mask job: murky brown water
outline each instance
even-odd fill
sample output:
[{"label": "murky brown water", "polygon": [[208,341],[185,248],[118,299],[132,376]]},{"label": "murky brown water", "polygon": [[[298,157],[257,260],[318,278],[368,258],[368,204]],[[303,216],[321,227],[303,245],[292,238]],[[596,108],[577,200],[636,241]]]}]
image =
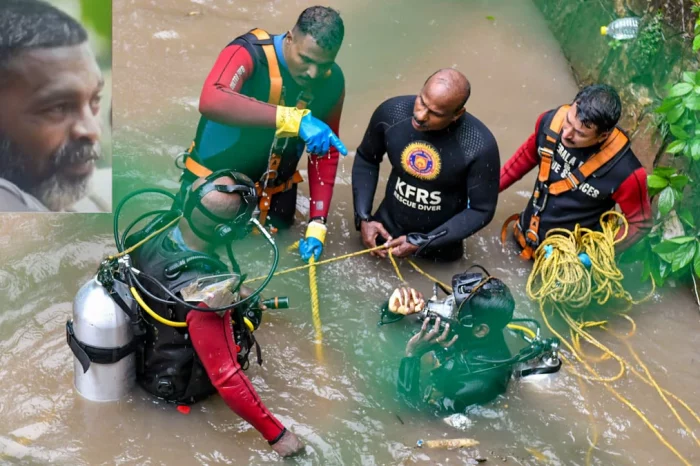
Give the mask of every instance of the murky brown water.
[{"label": "murky brown water", "polygon": [[[583,464],[593,430],[588,412],[593,414],[599,437],[592,464],[607,465],[679,463],[634,414],[598,384],[586,383],[585,397],[572,374],[564,371],[546,381],[513,383],[506,396],[485,407],[471,410],[463,429],[451,427],[441,419],[408,411],[395,400],[393,384],[400,356],[391,335],[401,328],[377,327],[376,307],[399,282],[388,264],[362,256],[319,269],[325,360],[318,362],[314,348],[306,273],[290,274],[273,280],[269,292],[289,295],[295,308],[270,314],[258,333],[266,360],[264,367],[247,371],[268,407],[307,442],[307,456],[294,461],[305,464],[471,464],[471,457],[488,457],[488,464]],[[0,218],[0,297],[3,303],[0,319],[0,464],[262,464],[279,461],[259,435],[231,412],[217,396],[195,406],[188,417],[136,390],[122,402],[102,405],[83,401],[72,388],[72,363],[62,330],[76,290],[93,274],[102,256],[113,250],[110,217],[35,217],[14,215]],[[531,132],[538,113],[571,99],[576,89],[567,65],[538,12],[529,1],[330,1],[342,12],[348,34],[338,59],[346,74],[347,94],[340,135],[349,148],[357,147],[373,109],[386,97],[416,92],[430,72],[449,65],[466,72],[474,88],[468,109],[493,129],[504,161]],[[197,120],[197,99],[206,74],[222,47],[238,34],[257,26],[282,33],[312,1],[114,0],[115,127],[115,199],[140,186],[175,188],[178,175],[172,160],[190,142]],[[671,290],[632,311],[639,328],[631,342],[663,386],[698,409],[698,312],[687,290]],[[445,280],[475,261],[504,279],[518,297],[518,316],[539,316],[523,291],[530,266],[502,249],[497,238],[501,222],[523,204],[534,179],[530,176],[503,195],[493,224],[467,242],[469,259],[453,266],[425,266],[427,271]],[[633,377],[627,376],[613,385],[632,400],[691,463],[700,463],[698,449],[653,391]],[[325,258],[361,249],[352,222],[350,179],[352,156],[340,162]],[[471,437],[482,442],[478,449],[454,452],[415,450],[416,439]],[[240,246],[240,262],[254,276],[266,272],[266,255],[253,252],[261,240],[252,238]],[[430,283],[404,265],[405,278],[426,293]],[[594,334],[629,359],[623,343],[600,331]],[[283,249],[301,235],[302,226],[278,238]],[[280,269],[300,264],[293,255],[284,254]],[[601,372],[612,375],[617,368],[611,363],[601,365]],[[611,326],[623,333],[628,324],[616,320]],[[700,430],[690,417],[681,412],[691,427]]]}]

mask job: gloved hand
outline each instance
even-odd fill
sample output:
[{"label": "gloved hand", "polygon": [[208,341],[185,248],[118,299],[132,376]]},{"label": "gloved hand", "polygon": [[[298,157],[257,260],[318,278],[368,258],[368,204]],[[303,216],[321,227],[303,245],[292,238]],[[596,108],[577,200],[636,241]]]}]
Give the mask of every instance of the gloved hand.
[{"label": "gloved hand", "polygon": [[590,269],[592,265],[590,257],[585,253],[580,253],[578,256],[582,264],[588,269]]},{"label": "gloved hand", "polygon": [[347,155],[347,150],[342,142],[333,132],[327,124],[309,114],[302,117],[299,128],[299,137],[305,142],[308,154],[325,155],[330,149],[331,145],[336,147],[343,156]]},{"label": "gloved hand", "polygon": [[307,228],[305,238],[299,241],[299,252],[302,259],[307,263],[313,255],[315,261],[318,261],[322,253],[327,229],[326,225],[322,223],[314,221],[310,221]]},{"label": "gloved hand", "polygon": [[275,136],[279,138],[298,137],[302,118],[305,116],[310,114],[310,110],[306,109],[299,109],[295,107],[290,107],[278,106],[276,110],[276,131]]}]

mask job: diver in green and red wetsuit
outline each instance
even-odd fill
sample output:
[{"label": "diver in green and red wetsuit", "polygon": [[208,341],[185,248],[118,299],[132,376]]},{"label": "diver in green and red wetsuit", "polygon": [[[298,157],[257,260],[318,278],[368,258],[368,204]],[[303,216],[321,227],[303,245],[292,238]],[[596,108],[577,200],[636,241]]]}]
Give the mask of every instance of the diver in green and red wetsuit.
[{"label": "diver in green and red wetsuit", "polygon": [[303,180],[296,167],[305,148],[311,157],[308,167],[310,194],[310,219],[305,238],[300,242],[299,251],[304,261],[321,256],[326,232],[326,223],[340,154],[347,155],[346,148],[337,136],[344,98],[344,76],[335,59],[344,37],[344,25],[337,11],[327,7],[313,6],[303,11],[292,30],[280,35],[271,35],[260,29],[255,29],[235,39],[221,52],[204,85],[200,100],[201,117],[194,141],[186,157],[182,185],[183,191],[197,178],[221,169],[236,170],[257,181],[261,221],[270,220],[275,227],[286,227],[293,223],[296,206],[297,183]]}]

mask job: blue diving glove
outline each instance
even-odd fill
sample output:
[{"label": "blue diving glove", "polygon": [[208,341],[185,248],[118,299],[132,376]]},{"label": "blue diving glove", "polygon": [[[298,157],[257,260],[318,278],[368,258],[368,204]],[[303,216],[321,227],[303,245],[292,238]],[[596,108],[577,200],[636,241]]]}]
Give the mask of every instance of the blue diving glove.
[{"label": "blue diving glove", "polygon": [[590,269],[592,265],[590,258],[586,253],[580,253],[578,256],[582,264],[588,269]]},{"label": "blue diving glove", "polygon": [[327,154],[331,146],[335,146],[343,156],[347,155],[347,150],[342,142],[333,132],[327,124],[309,114],[301,118],[299,129],[299,136],[305,143],[309,154],[323,155]]},{"label": "blue diving glove", "polygon": [[313,255],[315,261],[319,261],[323,249],[327,228],[325,224],[319,222],[311,221],[307,228],[305,238],[299,241],[299,252],[301,257],[304,262],[308,262]]}]

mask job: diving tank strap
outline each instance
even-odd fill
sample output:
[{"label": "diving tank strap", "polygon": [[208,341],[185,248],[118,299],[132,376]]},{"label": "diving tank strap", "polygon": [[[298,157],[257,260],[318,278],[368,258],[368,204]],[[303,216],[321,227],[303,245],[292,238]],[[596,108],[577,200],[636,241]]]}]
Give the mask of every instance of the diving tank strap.
[{"label": "diving tank strap", "polygon": [[141,338],[134,338],[126,345],[115,348],[101,348],[88,345],[79,341],[75,336],[72,320],[68,320],[66,324],[66,336],[68,345],[82,366],[84,374],[89,368],[91,363],[102,364],[111,364],[116,363],[136,350],[141,343]]}]

